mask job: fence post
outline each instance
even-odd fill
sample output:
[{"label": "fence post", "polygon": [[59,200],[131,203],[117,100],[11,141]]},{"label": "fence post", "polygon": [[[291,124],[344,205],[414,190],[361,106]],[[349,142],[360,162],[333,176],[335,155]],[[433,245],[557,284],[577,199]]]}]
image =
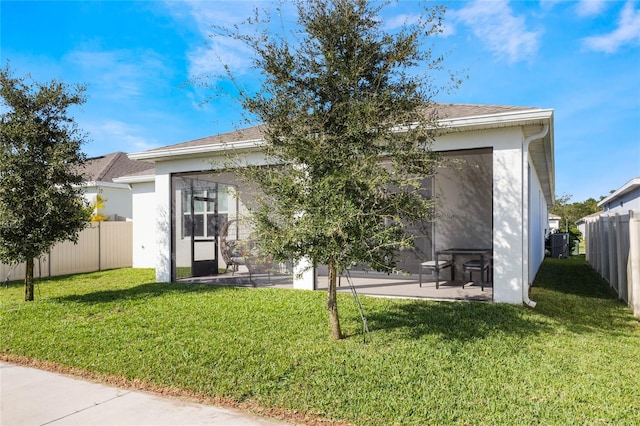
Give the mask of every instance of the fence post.
[{"label": "fence post", "polygon": [[631,307],[635,316],[640,318],[640,216],[639,218],[637,212],[629,211],[629,250],[627,270],[627,275],[629,294],[629,299],[628,303]]},{"label": "fence post", "polygon": [[629,301],[629,284],[627,277],[628,246],[628,235],[629,231],[628,224],[624,219],[627,215],[623,216],[616,214],[616,226],[618,230],[616,250],[617,255],[616,262],[617,279],[619,284],[619,296],[628,303]]},{"label": "fence post", "polygon": [[606,218],[602,218],[599,222],[598,230],[600,235],[599,240],[599,253],[598,270],[602,276],[606,279],[607,278],[606,263],[607,262],[606,255],[607,234],[606,230],[605,223]]},{"label": "fence post", "polygon": [[585,255],[586,259],[591,266],[594,265],[592,252],[593,253],[592,247],[593,245],[593,221],[587,220],[585,224]]},{"label": "fence post", "polygon": [[102,251],[102,239],[101,241],[102,234],[102,230],[101,221],[98,221],[98,271],[101,271]]},{"label": "fence post", "polygon": [[614,217],[609,216],[609,219],[607,224],[608,230],[608,275],[610,286],[613,287],[620,297],[620,290],[618,282],[616,259],[618,255],[616,251],[617,244],[617,240],[619,237],[619,230],[616,226],[619,222],[619,215],[616,213]]}]

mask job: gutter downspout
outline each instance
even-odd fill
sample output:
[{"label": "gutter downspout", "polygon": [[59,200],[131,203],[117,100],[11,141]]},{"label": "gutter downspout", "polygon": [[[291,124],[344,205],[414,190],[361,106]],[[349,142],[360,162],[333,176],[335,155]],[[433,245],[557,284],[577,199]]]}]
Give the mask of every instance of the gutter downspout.
[{"label": "gutter downspout", "polygon": [[529,235],[528,201],[529,195],[529,170],[528,168],[529,146],[532,141],[544,138],[548,134],[549,128],[549,124],[544,124],[542,130],[538,133],[526,137],[523,143],[522,158],[522,237],[522,275],[523,279],[522,288],[522,297],[523,303],[533,308],[536,306],[536,302],[529,299],[528,292],[530,287],[528,280],[529,274],[528,245],[530,236]]}]

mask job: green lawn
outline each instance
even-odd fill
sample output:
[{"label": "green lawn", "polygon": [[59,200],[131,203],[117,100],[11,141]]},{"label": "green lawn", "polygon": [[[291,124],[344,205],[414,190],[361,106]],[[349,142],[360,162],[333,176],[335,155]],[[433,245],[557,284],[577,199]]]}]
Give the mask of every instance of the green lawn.
[{"label": "green lawn", "polygon": [[371,333],[365,345],[360,333],[361,323],[351,295],[339,294],[342,324],[348,338],[338,342],[330,341],[324,292],[153,283],[152,271],[125,269],[44,280],[36,287],[36,302],[23,303],[21,283],[0,289],[0,357],[8,361],[31,358],[106,381],[194,396],[302,423],[319,419],[363,425],[409,424],[638,424],[640,417],[640,324],[579,256],[569,259],[546,259],[530,298],[538,302],[536,309],[487,303],[455,303],[361,297]]}]

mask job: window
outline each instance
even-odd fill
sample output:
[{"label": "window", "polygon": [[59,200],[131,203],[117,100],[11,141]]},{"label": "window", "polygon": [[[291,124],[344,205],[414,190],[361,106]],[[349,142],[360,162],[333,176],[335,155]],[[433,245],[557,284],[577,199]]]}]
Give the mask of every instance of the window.
[{"label": "window", "polygon": [[[192,194],[191,189],[186,189],[182,190],[182,234],[183,238],[191,237],[192,230],[195,237],[209,238],[214,237],[217,233],[216,226],[221,227],[226,220],[228,207],[227,194],[223,191],[218,191],[214,188],[201,189],[193,190],[193,196],[197,198],[205,198],[209,200],[193,199],[193,215],[191,211]],[[218,208],[216,212],[216,198],[218,204]]]}]

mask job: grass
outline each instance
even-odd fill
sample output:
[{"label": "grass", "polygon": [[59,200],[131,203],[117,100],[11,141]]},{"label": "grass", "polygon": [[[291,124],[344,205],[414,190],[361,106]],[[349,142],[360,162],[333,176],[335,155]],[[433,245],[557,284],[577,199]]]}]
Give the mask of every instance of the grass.
[{"label": "grass", "polygon": [[640,418],[640,324],[610,291],[607,285],[578,256],[570,259],[546,259],[530,296],[539,303],[536,308],[484,303],[458,303],[361,297],[371,333],[366,345],[360,335],[361,323],[352,297],[340,293],[341,320],[347,339],[337,342],[329,340],[324,292],[153,283],[152,271],[125,269],[43,280],[37,287],[35,303],[23,303],[20,282],[0,290],[0,356],[7,360],[33,359],[104,380],[196,397],[302,423],[348,423],[362,425],[401,424],[636,424]]}]

